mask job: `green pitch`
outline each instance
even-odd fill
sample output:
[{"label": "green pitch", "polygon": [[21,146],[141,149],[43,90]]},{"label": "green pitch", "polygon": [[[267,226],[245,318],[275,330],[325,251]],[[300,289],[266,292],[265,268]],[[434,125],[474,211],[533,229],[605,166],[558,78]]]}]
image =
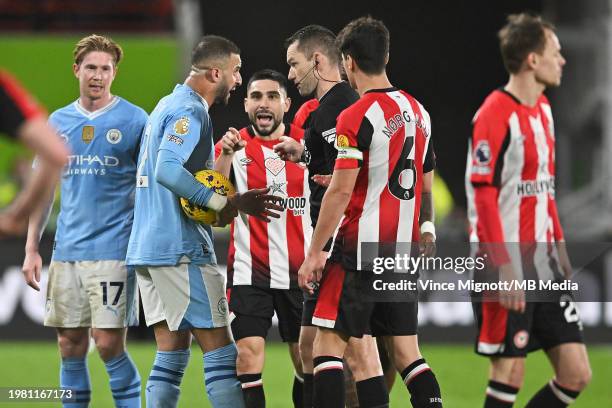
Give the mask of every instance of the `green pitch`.
[{"label": "green pitch", "polygon": [[[442,389],[446,408],[476,408],[482,406],[482,397],[486,383],[487,364],[485,359],[474,355],[468,345],[425,345],[422,350],[429,363],[434,368]],[[0,387],[21,386],[28,387],[57,386],[59,362],[55,343],[9,343],[0,343]],[[283,344],[272,344],[267,349],[267,361],[264,375],[267,403],[268,408],[292,408],[291,393],[293,373],[286,348]],[[612,399],[612,388],[609,384],[612,377],[612,347],[590,347],[590,358],[594,374],[592,382],[573,407],[580,408],[609,406]],[[180,407],[210,407],[206,399],[202,377],[202,360],[200,351],[193,347],[191,361],[183,380]],[[552,375],[545,357],[541,352],[528,357],[525,385],[520,393],[516,407],[523,407],[530,396],[538,390]],[[92,384],[92,401],[90,406],[94,408],[114,407],[108,386],[106,372],[99,358],[92,352],[89,359]],[[140,371],[144,384],[154,357],[154,344],[132,342],[128,347]],[[410,407],[408,393],[398,378],[391,396],[391,407]],[[50,406],[60,406],[41,403],[33,404],[0,403],[0,407],[32,406],[39,408]]]}]

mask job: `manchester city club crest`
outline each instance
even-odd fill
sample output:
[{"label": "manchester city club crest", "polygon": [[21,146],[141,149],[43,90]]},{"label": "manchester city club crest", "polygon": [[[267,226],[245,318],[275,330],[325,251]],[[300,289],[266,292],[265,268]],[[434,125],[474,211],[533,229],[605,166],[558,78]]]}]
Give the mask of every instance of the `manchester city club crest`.
[{"label": "manchester city club crest", "polygon": [[227,313],[227,302],[226,298],[221,298],[218,302],[217,306],[218,312],[224,315]]},{"label": "manchester city club crest", "polygon": [[116,129],[110,129],[106,134],[106,138],[108,142],[112,144],[116,144],[120,142],[122,138],[122,134],[120,130]]}]

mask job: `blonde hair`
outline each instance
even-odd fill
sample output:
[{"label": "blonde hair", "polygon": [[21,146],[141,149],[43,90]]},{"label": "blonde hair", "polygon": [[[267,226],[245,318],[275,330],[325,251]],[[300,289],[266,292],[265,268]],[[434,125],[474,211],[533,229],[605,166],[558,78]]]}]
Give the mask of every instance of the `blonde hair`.
[{"label": "blonde hair", "polygon": [[78,41],[73,52],[75,64],[79,65],[89,52],[98,51],[105,52],[111,55],[114,61],[114,66],[118,65],[123,56],[123,49],[115,42],[109,38],[95,34],[92,34]]}]

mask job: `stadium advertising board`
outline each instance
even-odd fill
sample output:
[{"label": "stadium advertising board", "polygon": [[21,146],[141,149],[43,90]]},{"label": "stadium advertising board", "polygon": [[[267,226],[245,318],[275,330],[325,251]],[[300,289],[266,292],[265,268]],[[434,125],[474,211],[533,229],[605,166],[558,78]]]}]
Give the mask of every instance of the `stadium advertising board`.
[{"label": "stadium advertising board", "polygon": [[[41,253],[46,263],[41,276],[41,291],[37,292],[28,287],[24,282],[21,270],[21,265],[23,254],[23,242],[19,240],[2,240],[2,250],[0,254],[0,339],[54,339],[53,331],[43,326],[48,259],[50,259],[52,240],[46,237],[41,244]],[[460,297],[470,287],[460,283],[466,280],[465,274],[449,274],[443,271],[437,270],[426,273],[422,271],[419,280],[419,323],[421,327],[421,336],[430,341],[449,341],[448,330],[453,330],[453,341],[472,341],[474,328],[472,305]],[[612,293],[612,251],[607,244],[602,244],[597,247],[590,245],[592,252],[600,254],[587,261],[581,261],[579,255],[574,256],[574,266],[580,269],[573,279],[579,289],[573,291],[577,299],[580,317],[584,325],[587,342],[608,342],[612,340],[612,303],[609,298]],[[140,338],[148,338],[147,330],[141,320],[141,327],[131,329],[131,335]],[[226,254],[227,239],[222,234],[216,241],[217,253]],[[448,246],[440,243],[437,257],[444,259]],[[582,245],[570,246],[570,255],[578,251],[583,253],[587,252]],[[381,281],[373,284],[374,289],[383,286]],[[453,284],[464,291],[450,290]],[[224,256],[218,260],[225,265]]]}]

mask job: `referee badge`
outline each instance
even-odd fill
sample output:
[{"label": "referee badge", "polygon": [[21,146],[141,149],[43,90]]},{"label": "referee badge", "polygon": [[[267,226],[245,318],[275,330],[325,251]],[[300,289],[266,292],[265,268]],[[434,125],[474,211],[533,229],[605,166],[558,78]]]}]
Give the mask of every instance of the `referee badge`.
[{"label": "referee badge", "polygon": [[94,126],[84,126],[82,130],[82,141],[87,144],[91,143],[94,137]]}]

